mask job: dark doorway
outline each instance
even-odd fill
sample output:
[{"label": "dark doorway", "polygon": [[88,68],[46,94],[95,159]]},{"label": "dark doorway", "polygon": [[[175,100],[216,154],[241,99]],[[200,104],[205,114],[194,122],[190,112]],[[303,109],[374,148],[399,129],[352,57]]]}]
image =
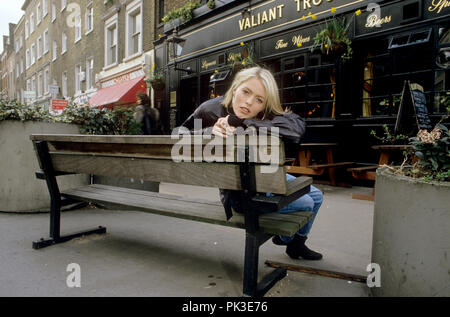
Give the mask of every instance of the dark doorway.
[{"label": "dark doorway", "polygon": [[197,77],[187,79],[181,80],[180,84],[181,96],[180,120],[180,123],[183,123],[195,110],[202,102],[198,99],[198,88]]}]

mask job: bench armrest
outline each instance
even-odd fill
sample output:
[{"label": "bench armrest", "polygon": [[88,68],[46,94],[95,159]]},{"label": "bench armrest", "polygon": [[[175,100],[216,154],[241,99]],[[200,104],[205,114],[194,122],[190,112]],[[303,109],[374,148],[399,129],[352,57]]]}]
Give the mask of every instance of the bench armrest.
[{"label": "bench armrest", "polygon": [[312,184],[313,181],[311,177],[307,177],[303,176],[302,177],[298,177],[287,182],[287,187],[286,194],[283,196],[289,196],[293,194],[298,191],[299,191],[308,186]]},{"label": "bench armrest", "polygon": [[[44,171],[40,170],[39,170],[35,172],[35,175],[37,179],[46,180]],[[75,173],[63,172],[55,172],[55,176],[68,175],[74,174]]]},{"label": "bench armrest", "polygon": [[296,200],[302,196],[310,191],[310,186],[312,183],[312,177],[299,177],[287,182],[287,190],[285,195],[274,195],[268,196],[264,194],[259,194],[252,198],[252,202],[257,209],[262,209],[266,212],[275,212],[281,209],[290,203]]}]

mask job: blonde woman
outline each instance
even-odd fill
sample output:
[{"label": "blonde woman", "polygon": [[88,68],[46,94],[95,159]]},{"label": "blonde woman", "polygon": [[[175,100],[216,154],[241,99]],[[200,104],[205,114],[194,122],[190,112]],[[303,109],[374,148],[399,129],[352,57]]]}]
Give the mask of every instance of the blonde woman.
[{"label": "blonde woman", "polygon": [[[280,101],[277,84],[271,72],[260,67],[254,67],[240,71],[235,77],[225,96],[206,101],[198,107],[195,111],[182,125],[190,130],[195,130],[194,119],[202,119],[202,129],[207,128],[215,135],[226,138],[236,132],[237,127],[269,128],[278,127],[280,136],[284,142],[298,144],[305,131],[305,121],[299,116],[291,112],[283,111]],[[315,217],[323,201],[323,194],[316,188],[311,185],[311,191],[307,194],[283,208],[278,212],[283,213],[298,211],[311,211],[315,214],[312,220],[292,237],[276,236],[271,240],[278,245],[286,245],[286,254],[295,259],[301,258],[311,260],[320,260],[322,255],[309,249],[305,243]],[[241,212],[238,192],[225,190],[221,190],[221,199],[226,209],[229,205],[237,212]],[[293,179],[295,177],[287,174],[287,180]]]}]

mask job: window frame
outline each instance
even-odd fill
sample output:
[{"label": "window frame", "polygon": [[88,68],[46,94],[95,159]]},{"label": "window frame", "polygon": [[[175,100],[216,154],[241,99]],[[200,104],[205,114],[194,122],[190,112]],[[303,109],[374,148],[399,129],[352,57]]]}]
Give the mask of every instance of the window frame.
[{"label": "window frame", "polygon": [[[125,41],[126,45],[125,50],[125,55],[126,59],[130,59],[137,56],[142,55],[143,45],[143,0],[136,0],[131,3],[127,5],[126,10]],[[132,34],[131,33],[131,24],[134,19],[137,20],[136,16],[139,16],[139,30]],[[139,34],[137,48],[134,47],[134,39],[137,34]],[[134,25],[137,25],[136,21]]]},{"label": "window frame", "polygon": [[[104,58],[105,64],[105,68],[109,68],[114,66],[118,64],[119,59],[118,54],[118,31],[119,26],[118,21],[118,15],[117,13],[111,17],[107,20],[105,22],[105,44],[104,42],[105,54]],[[112,58],[110,63],[109,52],[112,50],[110,49],[114,46],[115,48],[115,59],[113,62]],[[115,42],[113,46],[112,44],[111,46],[109,41],[110,40],[109,35],[110,30],[112,30],[113,28],[113,38]]]}]

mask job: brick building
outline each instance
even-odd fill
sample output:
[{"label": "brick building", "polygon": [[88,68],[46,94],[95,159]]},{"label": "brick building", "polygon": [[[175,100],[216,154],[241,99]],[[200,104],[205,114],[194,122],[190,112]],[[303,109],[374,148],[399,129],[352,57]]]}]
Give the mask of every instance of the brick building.
[{"label": "brick building", "polygon": [[162,19],[167,12],[188,2],[181,0],[168,1],[164,0],[147,1],[141,0],[114,0],[104,1],[82,0],[25,0],[22,6],[24,14],[17,24],[10,24],[10,35],[4,37],[5,49],[2,55],[2,93],[10,99],[15,98],[22,102],[43,105],[50,109],[51,99],[68,99],[80,104],[88,102],[92,96],[101,94],[102,89],[118,85],[131,80],[140,80],[140,85],[146,88],[143,79],[149,76],[154,59],[154,41],[164,34],[164,25]]},{"label": "brick building", "polygon": [[26,55],[24,32],[25,28],[24,19],[23,15],[15,27],[13,31],[14,35],[14,47],[15,63],[14,80],[15,98],[22,103],[26,102],[25,101],[24,94],[26,87],[26,67],[25,63]]}]

